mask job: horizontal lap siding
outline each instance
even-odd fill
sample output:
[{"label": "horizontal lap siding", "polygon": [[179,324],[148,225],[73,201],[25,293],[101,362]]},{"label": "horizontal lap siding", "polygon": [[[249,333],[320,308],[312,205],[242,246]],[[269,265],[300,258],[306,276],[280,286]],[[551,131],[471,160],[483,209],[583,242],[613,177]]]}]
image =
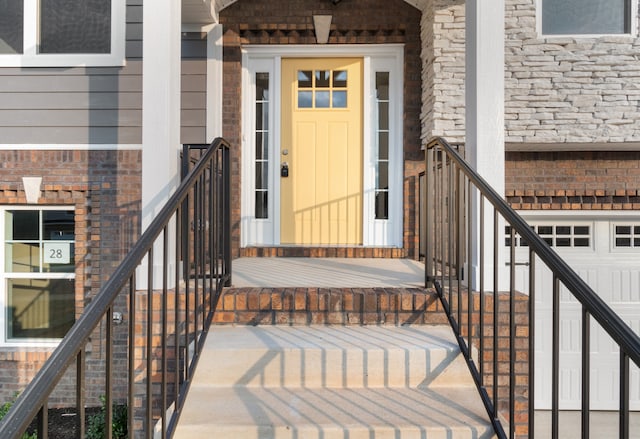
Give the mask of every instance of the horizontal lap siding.
[{"label": "horizontal lap siding", "polygon": [[181,143],[207,143],[214,139],[206,139],[206,86],[207,72],[206,33],[183,33],[182,46],[181,83]]},{"label": "horizontal lap siding", "polygon": [[0,144],[141,144],[142,107],[142,0],[128,0],[127,5],[126,53],[127,61],[124,67],[22,68],[0,68]]}]

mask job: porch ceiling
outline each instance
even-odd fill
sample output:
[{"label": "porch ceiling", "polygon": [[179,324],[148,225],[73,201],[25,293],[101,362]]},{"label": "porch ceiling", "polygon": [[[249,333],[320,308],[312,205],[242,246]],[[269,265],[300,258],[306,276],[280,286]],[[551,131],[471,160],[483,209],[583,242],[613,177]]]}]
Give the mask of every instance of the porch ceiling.
[{"label": "porch ceiling", "polygon": [[[209,24],[217,22],[217,15],[219,11],[234,3],[239,0],[182,0],[182,20],[183,24]],[[429,0],[403,0],[422,11]]]}]

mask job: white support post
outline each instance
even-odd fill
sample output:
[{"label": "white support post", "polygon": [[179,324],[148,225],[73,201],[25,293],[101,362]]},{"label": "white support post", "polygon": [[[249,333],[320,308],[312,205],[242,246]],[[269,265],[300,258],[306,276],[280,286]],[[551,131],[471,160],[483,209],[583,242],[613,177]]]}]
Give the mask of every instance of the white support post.
[{"label": "white support post", "polygon": [[[179,183],[180,119],[181,29],[181,2],[170,0],[154,0],[143,7],[143,59],[142,176],[142,231],[146,229],[166,202]],[[160,286],[162,261],[162,248],[158,245],[154,251],[154,287]],[[146,285],[146,271],[137,275],[139,288]],[[169,268],[175,259],[175,248],[169,248]],[[174,246],[170,236],[170,247]],[[170,269],[168,273],[174,273],[175,269]],[[176,228],[170,228],[172,234]]]},{"label": "white support post", "polygon": [[[466,0],[466,135],[465,148],[466,158],[474,169],[499,193],[504,195],[505,186],[504,113],[504,98],[505,4],[504,0]],[[493,211],[489,203],[485,203],[485,219],[484,223],[485,249],[484,255],[485,267],[484,288],[488,291],[493,291],[493,273],[494,269],[493,246]],[[477,289],[479,285],[480,252],[479,245],[479,206],[477,198],[470,216],[475,236],[470,237],[472,259],[471,276],[471,287]],[[502,222],[499,226],[498,250],[499,288],[503,289],[505,285],[503,279],[506,274],[504,240],[502,236],[504,226]]]}]

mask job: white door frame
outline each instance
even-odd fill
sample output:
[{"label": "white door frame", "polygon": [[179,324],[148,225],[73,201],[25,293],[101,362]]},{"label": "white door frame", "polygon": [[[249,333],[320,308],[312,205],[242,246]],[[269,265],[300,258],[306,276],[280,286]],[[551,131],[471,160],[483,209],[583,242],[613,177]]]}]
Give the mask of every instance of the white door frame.
[{"label": "white door frame", "polygon": [[[363,94],[363,145],[363,246],[375,246],[402,247],[403,217],[403,99],[404,45],[400,44],[382,45],[276,45],[243,46],[242,55],[242,94],[241,237],[241,247],[280,245],[280,207],[279,203],[280,183],[279,171],[280,123],[279,117],[281,106],[280,66],[282,58],[291,57],[309,58],[314,57],[362,57],[364,61]],[[268,123],[269,159],[269,188],[268,219],[255,219],[255,76],[257,72],[269,73],[269,119]],[[389,219],[377,220],[374,215],[375,198],[377,135],[377,110],[375,90],[375,74],[380,71],[389,72],[390,115],[389,188]]]}]

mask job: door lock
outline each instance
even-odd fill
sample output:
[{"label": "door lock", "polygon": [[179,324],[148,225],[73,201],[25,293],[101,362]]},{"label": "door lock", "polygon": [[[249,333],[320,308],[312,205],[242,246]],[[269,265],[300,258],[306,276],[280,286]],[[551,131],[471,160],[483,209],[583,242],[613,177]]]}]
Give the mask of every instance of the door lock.
[{"label": "door lock", "polygon": [[281,177],[288,177],[289,175],[289,168],[288,163],[285,162],[281,164]]}]

